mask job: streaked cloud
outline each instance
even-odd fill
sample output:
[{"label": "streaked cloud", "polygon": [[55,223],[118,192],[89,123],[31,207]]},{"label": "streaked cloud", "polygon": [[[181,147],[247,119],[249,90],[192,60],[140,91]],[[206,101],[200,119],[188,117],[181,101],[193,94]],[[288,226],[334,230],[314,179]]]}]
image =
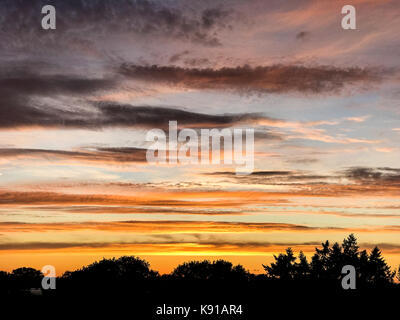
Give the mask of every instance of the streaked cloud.
[{"label": "streaked cloud", "polygon": [[[6,100],[0,101],[1,110],[0,128],[6,129],[24,127],[49,127],[72,128],[82,128],[93,129],[105,127],[127,127],[150,128],[168,128],[168,122],[172,120],[178,121],[179,124],[194,127],[200,127],[204,128],[227,127],[239,124],[251,123],[260,120],[264,120],[271,119],[260,114],[250,113],[245,113],[213,115],[182,110],[177,108],[173,108],[152,106],[138,106],[118,104],[105,102],[101,103],[90,103],[85,109],[79,108],[70,109],[56,108],[44,105],[40,106],[33,104],[27,100],[23,102],[17,101],[24,97],[24,92],[19,91],[2,97]],[[9,102],[14,98],[16,99],[15,104]],[[53,92],[50,94],[56,94],[57,91]]]},{"label": "streaked cloud", "polygon": [[151,221],[127,221],[105,222],[60,223],[34,224],[36,223],[14,223],[12,222],[0,223],[0,232],[32,232],[63,231],[91,230],[121,232],[125,231],[147,233],[179,232],[183,233],[194,232],[254,232],[287,231],[301,231],[319,229],[305,226],[279,223],[257,223],[235,222],[190,221],[175,221],[171,220],[165,221],[149,220]]},{"label": "streaked cloud", "polygon": [[129,78],[154,83],[158,83],[185,88],[198,89],[225,90],[233,90],[241,92],[266,93],[285,93],[296,92],[312,94],[337,93],[346,86],[356,84],[362,85],[381,82],[385,70],[354,67],[342,68],[331,66],[319,66],[287,65],[226,67],[218,69],[207,68],[203,69],[153,65],[145,66],[125,63],[119,68],[119,73]]},{"label": "streaked cloud", "polygon": [[66,232],[82,230],[89,230],[111,232],[131,232],[151,234],[176,233],[191,233],[195,232],[204,233],[223,233],[276,232],[354,232],[362,233],[367,232],[400,232],[400,226],[382,226],[358,228],[330,227],[316,227],[304,225],[264,222],[260,223],[252,222],[226,222],[204,221],[185,221],[163,220],[157,220],[139,221],[131,220],[129,221],[95,222],[91,221],[75,223],[34,223],[12,222],[0,222],[0,232],[6,233],[19,232]]},{"label": "streaked cloud", "polygon": [[94,148],[94,150],[71,151],[61,150],[35,149],[7,148],[0,148],[0,159],[18,159],[22,158],[29,159],[36,159],[57,160],[64,159],[77,161],[92,162],[111,163],[142,162],[146,162],[146,153],[147,149],[129,147],[121,148],[107,148]]},{"label": "streaked cloud", "polygon": [[400,169],[396,168],[382,167],[375,168],[361,167],[351,167],[353,168],[345,169],[344,173],[346,177],[355,181],[362,184],[373,184],[395,186],[400,186]]}]

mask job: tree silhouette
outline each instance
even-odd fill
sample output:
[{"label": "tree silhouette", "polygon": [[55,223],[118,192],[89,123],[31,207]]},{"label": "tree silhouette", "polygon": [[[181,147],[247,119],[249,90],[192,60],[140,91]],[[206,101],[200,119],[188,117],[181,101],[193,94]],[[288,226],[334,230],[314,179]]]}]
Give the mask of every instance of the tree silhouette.
[{"label": "tree silhouette", "polygon": [[175,279],[198,280],[247,280],[250,276],[249,272],[244,269],[243,266],[239,265],[234,266],[231,262],[220,260],[215,261],[211,262],[207,260],[202,261],[191,261],[180,265],[175,268],[171,274],[171,277]]},{"label": "tree silhouette", "polygon": [[17,269],[13,270],[9,276],[10,278],[11,284],[13,288],[21,289],[40,288],[43,275],[41,271],[31,268],[22,267]]},{"label": "tree silhouette", "polygon": [[145,280],[150,280],[158,276],[158,272],[151,270],[148,262],[139,258],[131,256],[124,256],[117,259],[102,259],[78,270],[71,272],[69,271],[65,272],[62,278],[62,282],[72,286],[76,286],[85,290],[92,290],[92,288],[131,288],[134,283],[137,287],[139,283]]},{"label": "tree silhouette", "polygon": [[400,283],[400,265],[397,272],[397,279]]},{"label": "tree silhouette", "polygon": [[4,271],[0,271],[0,282],[2,283],[7,280],[8,280],[9,276],[9,274],[8,273]]},{"label": "tree silhouette", "polygon": [[296,261],[295,265],[296,275],[299,279],[303,280],[308,278],[310,277],[311,269],[306,257],[302,251],[300,251],[298,258],[299,258],[299,262],[297,263]]},{"label": "tree silhouette", "polygon": [[[327,240],[317,248],[309,260],[301,250],[297,258],[291,247],[284,252],[274,256],[274,261],[268,265],[263,265],[266,275],[254,275],[244,269],[242,265],[233,265],[230,261],[220,260],[191,261],[180,264],[169,274],[160,276],[158,272],[151,269],[148,262],[133,256],[124,256],[119,258],[103,259],[75,271],[68,271],[57,279],[57,290],[53,294],[66,296],[98,297],[112,293],[120,297],[133,297],[137,300],[154,297],[162,297],[166,292],[173,297],[183,298],[187,296],[200,298],[205,297],[219,299],[224,296],[229,301],[239,296],[259,293],[261,298],[268,290],[275,296],[281,294],[286,295],[289,289],[295,295],[311,292],[339,292],[343,292],[340,286],[343,266],[352,265],[356,270],[357,289],[370,288],[388,288],[400,290],[400,285],[394,283],[395,272],[390,269],[377,246],[369,252],[360,249],[356,238],[352,233],[340,244],[336,242],[332,246]],[[9,273],[0,270],[0,296],[29,294],[31,288],[40,288],[43,274],[34,268],[18,268]],[[53,293],[45,291],[44,296],[51,296]],[[397,276],[400,282],[400,265]]]},{"label": "tree silhouette", "polygon": [[4,271],[0,271],[0,293],[6,293],[8,290],[10,286],[10,277],[9,273],[8,273]]},{"label": "tree silhouette", "polygon": [[392,282],[396,272],[391,270],[382,256],[382,254],[378,247],[375,247],[371,252],[368,258],[367,281],[372,283],[376,283],[383,284],[388,282]]},{"label": "tree silhouette", "polygon": [[282,253],[277,256],[274,255],[275,263],[271,263],[271,266],[267,266],[263,265],[264,268],[268,274],[272,278],[277,278],[283,280],[289,280],[293,279],[296,275],[296,267],[295,263],[296,259],[291,248],[286,248],[286,254],[282,254]]},{"label": "tree silhouette", "polygon": [[322,248],[315,248],[315,252],[309,264],[305,256],[301,251],[298,262],[291,248],[286,249],[286,254],[280,254],[274,257],[275,261],[268,266],[263,265],[268,277],[273,279],[290,280],[305,280],[303,279],[334,281],[337,283],[342,276],[341,271],[344,265],[350,265],[355,266],[358,283],[362,286],[382,286],[392,284],[395,275],[385,261],[380,250],[376,246],[369,255],[365,250],[360,251],[356,238],[352,233],[342,241],[342,246],[335,242],[331,248],[329,241],[322,243]]}]

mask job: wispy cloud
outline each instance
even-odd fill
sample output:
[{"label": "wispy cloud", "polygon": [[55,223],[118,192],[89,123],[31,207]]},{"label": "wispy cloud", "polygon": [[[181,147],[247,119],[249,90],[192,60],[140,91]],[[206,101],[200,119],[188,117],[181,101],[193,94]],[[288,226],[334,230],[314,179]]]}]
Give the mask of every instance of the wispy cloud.
[{"label": "wispy cloud", "polygon": [[360,123],[363,122],[371,116],[369,115],[365,115],[367,116],[353,117],[348,117],[344,119],[348,121]]}]

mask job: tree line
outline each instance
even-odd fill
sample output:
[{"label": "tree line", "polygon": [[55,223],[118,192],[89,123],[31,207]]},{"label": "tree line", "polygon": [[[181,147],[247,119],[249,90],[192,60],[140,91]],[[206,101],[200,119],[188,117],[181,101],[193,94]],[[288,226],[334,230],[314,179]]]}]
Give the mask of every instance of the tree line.
[{"label": "tree line", "polygon": [[[207,261],[192,261],[183,263],[177,266],[171,273],[162,275],[158,272],[151,269],[148,262],[135,256],[123,256],[119,258],[103,259],[77,270],[65,272],[62,276],[57,278],[57,291],[71,292],[79,288],[83,290],[131,290],[133,284],[137,289],[150,290],[155,290],[165,283],[174,285],[187,282],[207,283],[211,282],[242,283],[250,283],[294,285],[298,284],[302,285],[323,284],[328,287],[339,286],[342,275],[341,270],[344,265],[353,265],[356,271],[357,288],[396,287],[400,286],[396,283],[396,271],[392,270],[385,260],[380,249],[376,247],[369,252],[360,249],[355,236],[352,234],[343,240],[342,244],[336,243],[330,245],[329,241],[322,243],[320,248],[315,248],[315,252],[309,260],[302,251],[296,258],[292,248],[287,248],[285,252],[275,256],[272,263],[264,265],[265,274],[254,274],[245,269],[242,265],[234,265],[230,262],[225,260]],[[40,271],[32,268],[23,267],[16,269],[11,272],[0,271],[0,294],[17,294],[31,288],[40,288],[43,275]],[[400,266],[397,275],[397,279],[400,280]]]}]

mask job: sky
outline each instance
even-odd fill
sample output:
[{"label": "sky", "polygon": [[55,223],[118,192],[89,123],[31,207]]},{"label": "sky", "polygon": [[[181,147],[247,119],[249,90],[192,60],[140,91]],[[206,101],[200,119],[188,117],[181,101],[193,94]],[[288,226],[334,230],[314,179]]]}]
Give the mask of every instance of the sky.
[{"label": "sky", "polygon": [[[149,261],[154,269],[167,273],[179,263],[194,259],[227,259],[243,265],[252,272],[262,272],[262,265],[271,262],[274,255],[291,246],[297,254],[301,249],[309,256],[322,241],[341,241],[350,233],[356,234],[361,248],[369,250],[377,244],[393,269],[400,264],[400,110],[399,99],[400,9],[398,1],[356,0],[245,1],[237,0],[200,1],[88,0],[52,1],[3,0],[0,4],[0,220],[0,270],[10,270],[22,266],[40,267],[54,264],[59,275],[105,257],[136,255]],[[254,172],[237,176],[234,164],[155,164],[146,162],[146,133],[153,128],[167,130],[169,121],[177,121],[179,129],[255,129]],[[41,8],[50,3],[56,8],[56,30],[43,30]],[[343,30],[341,8],[347,4],[355,6],[357,29]]]}]

